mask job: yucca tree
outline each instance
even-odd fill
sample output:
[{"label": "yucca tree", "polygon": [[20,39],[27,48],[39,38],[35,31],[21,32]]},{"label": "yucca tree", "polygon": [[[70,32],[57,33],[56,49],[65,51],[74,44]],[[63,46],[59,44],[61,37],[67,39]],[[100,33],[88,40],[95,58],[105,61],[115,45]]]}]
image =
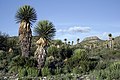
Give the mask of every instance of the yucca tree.
[{"label": "yucca tree", "polygon": [[68,45],[70,45],[70,41],[68,41]]},{"label": "yucca tree", "polygon": [[67,44],[67,39],[65,37],[64,42],[65,40],[65,44]]},{"label": "yucca tree", "polygon": [[47,20],[42,20],[44,21],[39,21],[35,28],[34,27],[34,31],[37,37],[38,36],[41,38],[36,42],[40,42],[38,43],[38,47],[35,52],[35,56],[38,62],[38,68],[41,69],[44,65],[44,64],[46,57],[46,48],[48,41],[49,43],[51,39],[52,40],[55,35],[56,30],[53,24],[51,24],[53,23]]},{"label": "yucca tree", "polygon": [[54,38],[56,30],[52,22],[51,22],[47,20],[42,20],[44,21],[39,21],[35,28],[34,29],[35,35],[40,37],[41,38],[42,38],[46,41],[48,42]]},{"label": "yucca tree", "polygon": [[112,34],[110,34],[112,33],[108,34],[109,40],[109,48],[112,48]]},{"label": "yucca tree", "polygon": [[112,34],[110,34],[112,33],[108,34],[109,40],[112,40]]},{"label": "yucca tree", "polygon": [[72,46],[74,43],[74,41],[72,41]]},{"label": "yucca tree", "polygon": [[36,21],[37,17],[35,9],[28,5],[23,5],[25,6],[20,7],[17,12],[15,16],[17,24],[18,23],[20,23],[19,32],[19,42],[21,46],[22,56],[27,57],[28,57],[30,53],[31,41],[32,36],[31,25],[33,23]]},{"label": "yucca tree", "polygon": [[77,44],[79,44],[79,39],[80,41],[79,37],[77,40]]}]

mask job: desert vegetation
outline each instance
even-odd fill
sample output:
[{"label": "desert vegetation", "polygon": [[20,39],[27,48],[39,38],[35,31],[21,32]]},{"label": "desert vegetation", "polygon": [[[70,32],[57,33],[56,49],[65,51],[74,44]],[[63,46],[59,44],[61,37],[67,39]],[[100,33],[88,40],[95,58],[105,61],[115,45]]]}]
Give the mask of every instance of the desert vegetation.
[{"label": "desert vegetation", "polygon": [[5,79],[11,80],[15,79],[24,80],[39,80],[43,79],[48,80],[96,80],[120,80],[120,36],[118,36],[114,38],[112,37],[112,33],[108,34],[109,39],[107,40],[102,40],[97,37],[90,37],[80,42],[80,38],[76,39],[77,43],[78,44],[74,44],[74,40],[70,42],[66,37],[64,41],[60,40],[55,40],[54,38],[56,30],[55,26],[54,25],[51,21],[47,20],[43,20],[38,22],[34,28],[34,32],[35,34],[33,37],[31,27],[33,23],[37,20],[37,14],[35,10],[35,9],[28,5],[26,5],[19,8],[15,16],[16,17],[16,21],[21,24],[20,25],[19,30],[18,29],[19,35],[17,36],[9,37],[9,35],[5,33],[1,32],[0,33],[0,79],[3,80],[7,80]]}]

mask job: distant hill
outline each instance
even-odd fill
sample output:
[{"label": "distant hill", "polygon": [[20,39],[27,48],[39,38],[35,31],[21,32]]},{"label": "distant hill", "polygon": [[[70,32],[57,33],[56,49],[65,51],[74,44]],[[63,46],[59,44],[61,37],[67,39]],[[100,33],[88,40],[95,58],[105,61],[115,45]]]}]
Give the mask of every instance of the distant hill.
[{"label": "distant hill", "polygon": [[85,40],[84,38],[82,42],[98,42],[103,40],[100,39],[96,36],[92,36],[90,37],[86,37]]}]

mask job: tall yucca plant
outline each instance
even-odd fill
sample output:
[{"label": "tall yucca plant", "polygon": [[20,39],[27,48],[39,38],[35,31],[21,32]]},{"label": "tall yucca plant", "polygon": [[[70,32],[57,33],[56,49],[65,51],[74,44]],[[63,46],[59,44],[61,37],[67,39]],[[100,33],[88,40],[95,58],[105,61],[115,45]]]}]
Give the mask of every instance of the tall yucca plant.
[{"label": "tall yucca plant", "polygon": [[46,49],[47,47],[46,46],[49,41],[50,43],[50,41],[55,35],[56,30],[53,24],[51,24],[53,23],[48,21],[48,20],[42,20],[44,21],[39,21],[35,28],[34,29],[35,34],[41,38],[37,41],[38,43],[40,39],[41,40],[43,41],[39,43],[39,47],[36,49],[35,54],[40,55],[36,57],[37,61],[38,61],[38,65],[39,67],[38,68],[42,69],[40,68],[44,66],[44,64],[46,57]]},{"label": "tall yucca plant", "polygon": [[27,57],[29,56],[30,52],[31,43],[32,33],[31,28],[31,24],[35,22],[37,18],[35,9],[28,5],[23,5],[25,6],[20,7],[17,12],[15,16],[17,24],[18,23],[20,23],[19,32],[19,39],[21,47],[22,55],[22,56]]}]

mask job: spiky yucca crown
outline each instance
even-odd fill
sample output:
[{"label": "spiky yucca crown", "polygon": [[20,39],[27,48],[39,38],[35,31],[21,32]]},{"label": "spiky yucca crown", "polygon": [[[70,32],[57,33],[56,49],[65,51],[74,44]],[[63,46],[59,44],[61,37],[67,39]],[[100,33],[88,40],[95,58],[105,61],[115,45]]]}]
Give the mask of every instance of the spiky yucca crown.
[{"label": "spiky yucca crown", "polygon": [[48,41],[52,39],[55,35],[56,30],[53,24],[51,24],[53,23],[48,21],[48,20],[42,20],[44,21],[39,21],[35,28],[34,29],[34,33],[35,31],[36,35]]},{"label": "spiky yucca crown", "polygon": [[37,19],[37,17],[35,9],[28,5],[23,5],[25,6],[20,7],[17,12],[15,16],[17,24],[18,23],[24,21],[31,23],[35,22]]}]

